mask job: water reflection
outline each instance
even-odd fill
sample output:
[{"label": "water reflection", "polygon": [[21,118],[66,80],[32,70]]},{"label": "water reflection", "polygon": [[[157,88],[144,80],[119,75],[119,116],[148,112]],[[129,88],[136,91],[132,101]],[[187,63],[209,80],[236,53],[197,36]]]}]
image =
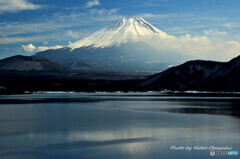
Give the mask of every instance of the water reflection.
[{"label": "water reflection", "polygon": [[55,144],[43,146],[42,147],[38,147],[37,150],[44,150],[61,149],[66,149],[81,148],[96,147],[101,146],[105,146],[121,144],[128,144],[142,142],[146,142],[153,141],[153,139],[152,138],[144,137],[142,138],[136,138],[118,139],[113,140],[97,141],[80,141],[68,143]]},{"label": "water reflection", "polygon": [[[130,158],[147,158],[151,159],[160,158],[211,158],[208,151],[197,151],[193,152],[179,151],[170,151],[171,145],[182,146],[192,146],[196,145],[209,146],[213,145],[218,146],[231,146],[234,150],[239,151],[240,145],[240,122],[239,118],[238,101],[236,97],[232,102],[230,97],[226,99],[210,98],[202,98],[173,97],[169,98],[165,97],[132,96],[126,97],[93,95],[85,94],[76,94],[66,95],[62,94],[58,97],[57,95],[40,95],[40,97],[35,95],[9,97],[6,99],[1,98],[0,100],[22,100],[18,104],[11,102],[7,104],[3,102],[0,106],[0,158],[97,158],[113,158],[117,159]],[[61,103],[59,100],[64,100],[65,102]],[[54,99],[60,99],[55,102]],[[46,102],[50,99],[51,102]]]},{"label": "water reflection", "polygon": [[142,108],[134,108],[134,110],[144,111],[161,112],[179,113],[192,114],[202,114],[221,115],[231,116],[235,117],[240,118],[240,106],[239,108],[240,103],[224,102],[223,103],[219,102],[210,103],[212,102],[205,103],[207,102],[202,103],[200,102],[193,103],[195,102],[177,102],[175,103],[169,103],[166,108],[166,106],[162,107],[158,107]]}]

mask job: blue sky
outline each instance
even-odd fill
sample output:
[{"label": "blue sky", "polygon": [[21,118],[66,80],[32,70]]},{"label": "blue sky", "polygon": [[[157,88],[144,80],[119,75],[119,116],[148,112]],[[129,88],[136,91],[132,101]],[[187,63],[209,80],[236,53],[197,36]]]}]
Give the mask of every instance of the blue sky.
[{"label": "blue sky", "polygon": [[[185,41],[200,40],[201,46],[207,49],[198,51],[212,52],[212,54],[204,57],[214,58],[213,54],[216,54],[218,50],[226,50],[226,60],[240,54],[240,32],[240,0],[120,0],[50,0],[0,0],[0,58],[11,56],[17,54],[32,55],[38,51],[50,48],[55,48],[68,45],[70,43],[80,39],[103,27],[107,24],[122,17],[142,17],[149,22],[161,30],[178,38],[180,43],[186,46],[184,51],[189,52],[196,49],[187,47],[188,43]],[[221,55],[223,60],[224,51]],[[208,39],[208,45],[205,44]]]}]

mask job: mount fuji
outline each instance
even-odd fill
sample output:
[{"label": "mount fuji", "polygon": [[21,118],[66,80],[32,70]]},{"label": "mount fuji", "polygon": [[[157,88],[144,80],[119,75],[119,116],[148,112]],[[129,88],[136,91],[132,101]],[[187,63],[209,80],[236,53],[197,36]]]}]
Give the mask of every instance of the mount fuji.
[{"label": "mount fuji", "polygon": [[36,53],[34,57],[43,57],[51,60],[63,66],[79,72],[90,73],[125,73],[148,74],[165,70],[172,64],[177,64],[177,61],[183,57],[175,53],[164,52],[160,51],[151,45],[151,40],[155,37],[161,38],[163,40],[167,40],[173,37],[153,26],[142,18],[123,18],[97,31],[91,35],[67,46],[63,48],[54,50],[48,50]]}]

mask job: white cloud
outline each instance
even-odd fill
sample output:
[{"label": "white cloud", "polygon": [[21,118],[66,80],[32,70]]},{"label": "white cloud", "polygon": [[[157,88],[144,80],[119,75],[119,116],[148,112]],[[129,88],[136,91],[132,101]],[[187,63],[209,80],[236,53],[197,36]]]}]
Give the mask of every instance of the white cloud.
[{"label": "white cloud", "polygon": [[[69,14],[57,13],[56,12],[53,16],[46,18],[48,19],[41,19],[37,22],[3,22],[0,21],[0,40],[1,42],[1,38],[5,38],[9,39],[11,34],[11,37],[16,37],[16,35],[19,35],[35,33],[41,34],[45,32],[54,31],[60,31],[65,32],[67,31],[63,29],[68,29],[72,27],[91,26],[93,26],[100,21],[103,22],[108,22],[118,19],[122,17],[117,14],[118,8],[114,8],[109,10],[105,9],[91,9],[86,12],[73,12]],[[85,30],[85,31],[81,33],[81,36],[87,32],[89,32]],[[80,33],[78,33],[79,37]],[[81,21],[81,23],[78,22]]]},{"label": "white cloud", "polygon": [[100,5],[100,4],[99,0],[91,0],[93,1],[88,1],[86,5],[85,4],[85,8],[90,8],[94,6]]},{"label": "white cloud", "polygon": [[158,49],[162,52],[174,53],[178,53],[182,55],[185,55],[190,58],[185,60],[194,59],[216,60],[224,61],[232,59],[234,57],[238,56],[240,53],[240,42],[236,41],[222,41],[214,39],[213,40],[205,36],[191,36],[190,34],[186,34],[186,35],[180,37],[170,36],[168,35],[164,37],[155,36],[153,37],[146,38],[146,41],[151,45]]},{"label": "white cloud", "polygon": [[95,15],[99,16],[110,15],[114,14],[118,12],[119,8],[115,8],[110,10],[102,9],[91,9],[90,11],[90,15]]},{"label": "white cloud", "polygon": [[0,44],[9,44],[22,42],[26,42],[32,40],[30,38],[18,37],[2,37],[4,38],[0,38]]},{"label": "white cloud", "polygon": [[79,36],[77,32],[74,32],[70,30],[68,30],[66,34],[66,36],[75,38],[75,39],[79,38]]},{"label": "white cloud", "polygon": [[239,28],[240,26],[240,24],[238,23],[233,23],[229,22],[229,23],[224,24],[221,26],[232,29],[233,28]]},{"label": "white cloud", "polygon": [[31,23],[23,22],[0,22],[0,36],[16,35],[19,34],[40,33],[48,31],[51,31],[64,28],[73,26],[73,24],[64,24],[55,20],[55,21],[51,19],[51,20],[46,21],[42,22],[29,22]]},{"label": "white cloud", "polygon": [[217,31],[213,34],[216,35],[226,35],[229,34],[225,31],[219,32],[221,31]]},{"label": "white cloud", "polygon": [[209,30],[205,30],[202,32],[206,35],[213,35],[218,36],[227,35],[228,33],[224,31],[217,31]]},{"label": "white cloud", "polygon": [[[147,42],[154,47],[159,50],[160,53],[177,53],[181,55],[189,57],[189,58],[184,60],[198,59],[226,61],[231,59],[234,57],[238,56],[240,52],[240,42],[236,41],[222,41],[214,39],[210,39],[209,37],[205,36],[192,36],[189,34],[184,35],[179,37],[173,36],[167,34],[163,34],[163,36],[158,36],[160,35],[145,37],[146,42]],[[65,47],[60,45],[52,46],[42,46],[36,47],[32,44],[28,44],[30,45],[22,45],[25,51],[30,52],[44,51],[50,49],[59,49]],[[69,44],[71,44],[71,41],[69,41]]]},{"label": "white cloud", "polygon": [[31,36],[25,37],[27,36],[23,36],[7,37],[1,37],[0,35],[0,44],[10,44],[26,42],[31,42],[35,41],[33,42],[39,41],[37,42],[42,42],[46,40],[52,40],[59,39],[63,36],[61,36],[57,34],[52,34],[48,35],[43,35]]},{"label": "white cloud", "polygon": [[51,49],[59,49],[64,47],[60,45],[52,46],[41,46],[37,47],[32,44],[27,44],[29,45],[22,45],[22,49],[23,47],[24,51],[29,52],[39,52]]},{"label": "white cloud", "polygon": [[51,49],[59,49],[64,47],[60,45],[55,45],[57,46],[49,46],[51,47],[45,46],[39,46],[37,49],[38,53],[39,52]]},{"label": "white cloud", "polygon": [[205,30],[202,32],[206,35],[210,35],[208,34],[212,33],[212,30]]},{"label": "white cloud", "polygon": [[165,29],[166,31],[171,33],[172,34],[181,34],[181,35],[189,33],[189,31],[188,30],[184,30],[183,28],[176,26],[174,27],[170,27]]},{"label": "white cloud", "polygon": [[37,49],[36,48],[33,44],[30,44],[26,45],[22,45],[23,49],[27,52],[33,52]]},{"label": "white cloud", "polygon": [[35,10],[40,8],[42,6],[34,4],[30,2],[27,2],[30,0],[0,0],[0,13],[7,12],[17,12],[23,10]]}]

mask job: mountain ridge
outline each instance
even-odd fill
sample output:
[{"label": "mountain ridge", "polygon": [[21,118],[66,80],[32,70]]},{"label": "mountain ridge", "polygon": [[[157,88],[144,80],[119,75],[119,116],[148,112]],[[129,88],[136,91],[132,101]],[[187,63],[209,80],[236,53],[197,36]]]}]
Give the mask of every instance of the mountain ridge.
[{"label": "mountain ridge", "polygon": [[[163,89],[171,90],[175,90],[184,91],[188,90],[211,91],[240,91],[240,55],[227,62],[205,61],[200,61],[198,60],[185,62],[184,64],[174,67],[162,72],[148,77],[141,85],[144,89],[149,90],[165,90]],[[194,72],[191,68],[190,64],[193,64],[195,68]],[[198,67],[200,62],[202,67]]]},{"label": "mountain ridge", "polygon": [[[64,72],[67,70],[58,71],[58,67],[54,70],[50,69],[50,71],[42,71],[42,67],[34,64],[40,61],[49,62],[49,60],[41,58],[18,56],[0,60],[0,94],[13,93],[22,93],[26,91],[91,91],[95,92],[96,91],[161,91],[165,90],[180,91],[224,91],[231,92],[236,91],[240,92],[240,56],[228,62],[222,62],[198,60],[188,61],[178,66],[172,67],[164,71],[151,76],[146,79],[135,76],[122,79],[122,75],[110,74],[106,74],[102,76],[95,75],[91,76],[84,74],[69,72]],[[24,61],[31,61],[32,63],[26,65]],[[32,67],[32,69],[25,70],[25,67]],[[22,62],[23,66],[18,62],[19,58]],[[6,67],[10,65],[10,69]],[[221,72],[220,77],[218,72]],[[54,63],[50,61],[51,65]],[[223,72],[227,70],[226,74]],[[14,65],[15,69],[12,69]]]},{"label": "mountain ridge", "polygon": [[162,72],[148,77],[140,86],[145,87],[149,89],[160,90],[164,89],[173,90],[186,90],[188,89],[193,90],[198,89],[201,84],[217,71],[222,68],[225,64],[226,63],[213,61],[195,60],[191,60],[193,61],[188,61],[178,66],[173,67]]},{"label": "mountain ridge", "polygon": [[10,73],[15,72],[19,72],[17,73],[23,72],[28,73],[26,72],[37,73],[51,73],[56,74],[69,73],[70,71],[56,63],[45,58],[37,57],[32,57],[20,55],[16,55],[11,57],[10,57],[0,60],[0,72]]}]

